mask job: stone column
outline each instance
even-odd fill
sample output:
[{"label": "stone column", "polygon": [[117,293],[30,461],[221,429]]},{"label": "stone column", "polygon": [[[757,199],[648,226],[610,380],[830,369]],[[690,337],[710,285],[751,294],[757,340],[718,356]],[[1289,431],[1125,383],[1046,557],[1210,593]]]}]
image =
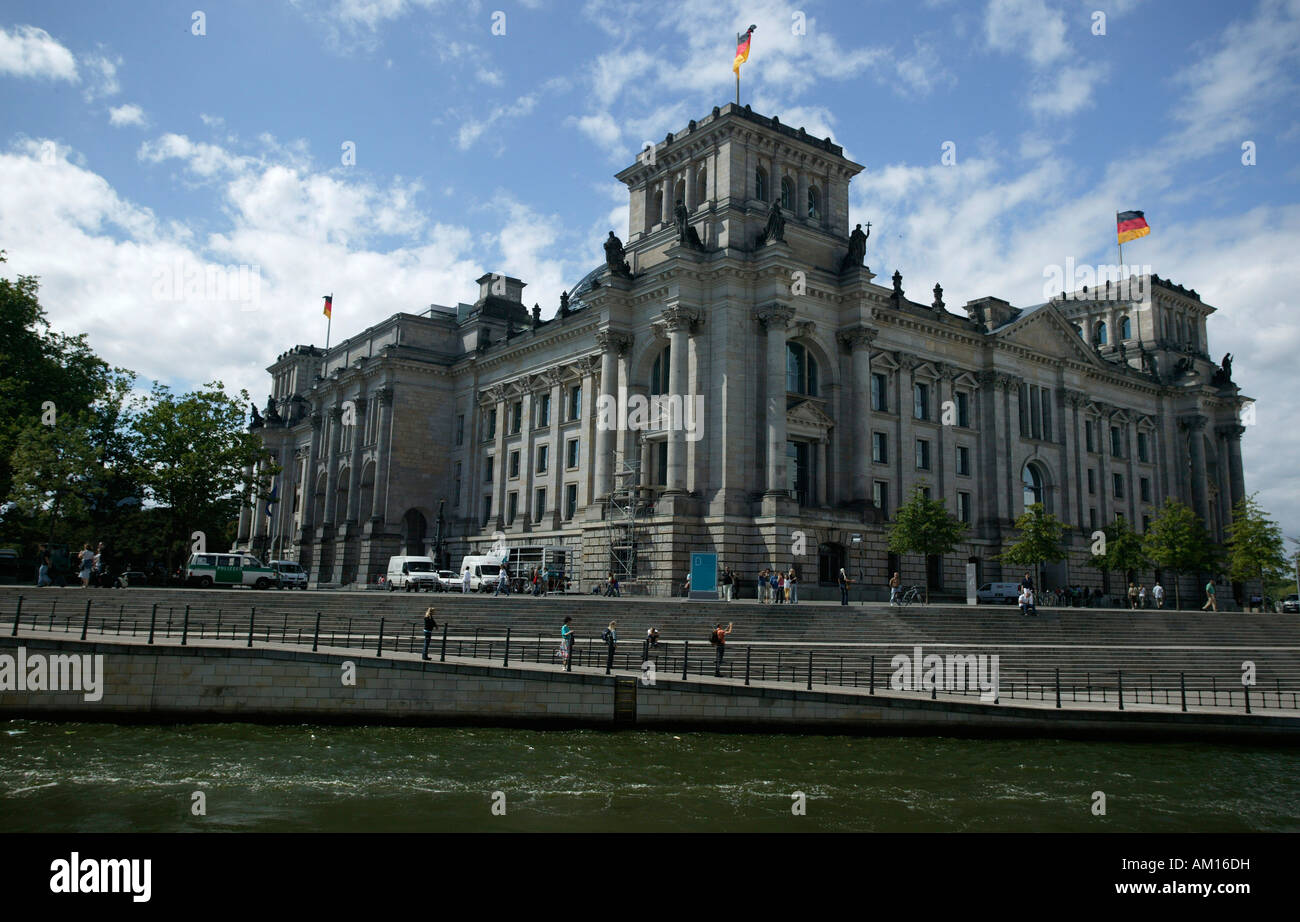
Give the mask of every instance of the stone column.
[{"label": "stone column", "polygon": [[361,469],[362,447],[367,408],[366,397],[358,395],[354,400],[349,486],[346,522],[355,523],[359,521],[359,490],[361,479]]},{"label": "stone column", "polygon": [[1230,487],[1231,503],[1233,507],[1245,497],[1244,475],[1241,452],[1241,439],[1245,430],[1244,426],[1237,424],[1229,424],[1218,428],[1226,442],[1228,458],[1229,482]]},{"label": "stone column", "polygon": [[[240,508],[236,546],[249,547],[251,539],[252,509],[248,504],[242,504]],[[243,477],[246,484],[252,482],[253,468],[250,464],[243,467]]]},{"label": "stone column", "polygon": [[1207,528],[1211,528],[1211,520],[1209,515],[1207,473],[1202,433],[1207,421],[1205,417],[1197,415],[1183,418],[1179,425],[1188,433],[1191,463],[1192,463],[1191,484],[1194,510]]},{"label": "stone column", "polygon": [[766,383],[767,461],[766,494],[788,495],[786,452],[786,330],[794,314],[793,309],[780,304],[774,304],[760,311],[757,316],[767,331],[765,379]]},{"label": "stone column", "polygon": [[303,484],[303,504],[301,524],[301,533],[304,539],[311,534],[312,529],[319,524],[315,520],[315,490],[318,478],[317,463],[321,447],[323,417],[319,411],[313,411],[310,416],[312,430],[308,446]]},{"label": "stone column", "polygon": [[[390,455],[390,438],[392,419],[392,406],[393,392],[391,388],[385,387],[376,392],[375,411],[379,414],[376,435],[375,456],[376,460],[374,484],[370,514],[372,521],[380,521],[386,519],[386,501]],[[471,490],[472,500],[467,500],[467,508],[472,516],[477,516],[477,494]],[[471,446],[474,440],[472,430],[470,434]]]},{"label": "stone column", "polygon": [[1004,487],[1007,499],[1008,518],[1015,520],[1017,513],[1016,495],[1021,483],[1021,473],[1019,467],[1014,461],[1014,448],[1019,440],[1019,412],[1020,386],[1025,383],[1023,378],[1007,374],[1004,378],[1004,386],[1006,405],[1006,440],[1005,444],[1006,460]]},{"label": "stone column", "polygon": [[[259,495],[254,501],[249,542],[249,550],[254,553],[259,553],[259,543],[267,532],[266,507],[266,500]],[[260,462],[255,466],[253,476],[260,482],[263,466]]]},{"label": "stone column", "polygon": [[593,462],[593,448],[596,436],[595,419],[596,395],[594,389],[595,385],[594,366],[584,359],[582,363],[583,371],[580,414],[582,421],[579,428],[580,435],[578,479],[579,486],[577,504],[579,509],[584,509],[592,500],[594,467]]},{"label": "stone column", "polygon": [[548,502],[549,509],[547,520],[552,528],[558,528],[563,520],[563,499],[565,464],[565,448],[562,427],[564,416],[564,389],[561,376],[557,370],[543,377],[551,384],[551,407],[550,430]]},{"label": "stone column", "polygon": [[877,331],[866,326],[839,333],[839,340],[851,350],[851,357],[853,398],[852,403],[852,446],[854,454],[852,469],[852,500],[869,506],[872,497],[871,480],[871,346]]},{"label": "stone column", "polygon": [[669,224],[672,220],[672,212],[674,205],[672,198],[673,193],[671,177],[666,173],[662,183],[663,193],[661,203],[661,207],[660,224]]},{"label": "stone column", "polygon": [[827,482],[828,478],[827,463],[827,438],[824,436],[816,442],[816,464],[815,468],[816,502],[819,507],[824,507],[828,506],[827,497]]},{"label": "stone column", "polygon": [[[686,435],[684,428],[686,402],[690,400],[688,381],[691,325],[698,317],[697,312],[678,306],[671,306],[665,310],[663,316],[670,342],[669,396],[674,412],[662,423],[668,427],[668,464],[666,493],[677,494],[686,492]],[[676,419],[671,418],[679,406],[681,411]]]},{"label": "stone column", "polygon": [[338,479],[338,459],[341,429],[342,409],[338,406],[334,406],[329,409],[329,430],[327,450],[327,469],[326,492],[322,525],[333,525],[336,521],[336,511],[335,507]]},{"label": "stone column", "polygon": [[[625,422],[618,417],[626,408],[618,406],[618,383],[617,362],[619,354],[630,345],[631,337],[609,330],[602,330],[596,334],[596,340],[602,351],[599,397],[593,415],[595,419],[595,431],[593,463],[594,481],[592,503],[602,504],[612,488],[612,450],[616,433],[613,429]],[[600,405],[611,405],[614,411],[603,415],[599,410]]]},{"label": "stone column", "polygon": [[913,355],[899,351],[893,354],[898,364],[898,421],[897,450],[898,492],[891,503],[895,509],[906,502],[919,475],[916,466],[916,432],[913,425],[915,408],[914,379],[913,372],[920,361]]},{"label": "stone column", "polygon": [[[950,366],[939,364],[939,378],[935,383],[934,409],[938,414],[940,424],[936,441],[936,450],[931,460],[936,486],[933,497],[944,502],[948,499],[947,486],[946,465],[948,449],[948,431],[951,425],[956,425],[956,403],[953,383],[957,373]],[[951,424],[945,422],[945,399],[951,403]]]},{"label": "stone column", "polygon": [[693,214],[696,203],[696,197],[694,185],[694,180],[696,169],[694,165],[688,162],[684,171],[684,203],[688,213]]},{"label": "stone column", "polygon": [[1087,523],[1084,507],[1086,484],[1083,466],[1085,459],[1080,447],[1080,408],[1086,400],[1084,393],[1074,390],[1067,390],[1064,395],[1068,416],[1065,427],[1065,464],[1073,464],[1072,489],[1075,518],[1074,524],[1082,528],[1086,527]]},{"label": "stone column", "polygon": [[496,399],[496,425],[494,436],[493,505],[493,527],[495,531],[504,531],[504,517],[506,506],[506,491],[508,464],[505,448],[505,435],[508,427],[507,406],[503,389],[497,389],[493,392]]}]

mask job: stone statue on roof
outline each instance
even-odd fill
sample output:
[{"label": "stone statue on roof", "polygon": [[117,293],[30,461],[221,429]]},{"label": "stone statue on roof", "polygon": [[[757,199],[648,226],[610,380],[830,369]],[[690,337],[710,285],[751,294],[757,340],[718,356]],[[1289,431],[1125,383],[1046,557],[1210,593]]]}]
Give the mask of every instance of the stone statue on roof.
[{"label": "stone statue on roof", "polygon": [[607,266],[613,274],[625,277],[631,277],[630,267],[625,257],[625,251],[621,240],[615,235],[614,231],[610,230],[604,245]]}]

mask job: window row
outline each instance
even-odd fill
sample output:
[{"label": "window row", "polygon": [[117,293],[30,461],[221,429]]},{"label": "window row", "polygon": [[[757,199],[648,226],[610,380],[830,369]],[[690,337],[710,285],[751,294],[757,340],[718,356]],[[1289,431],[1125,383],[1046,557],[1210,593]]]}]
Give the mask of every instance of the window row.
[{"label": "window row", "polygon": [[[561,510],[562,521],[570,521],[575,517],[577,507],[578,485],[574,483],[564,484],[563,502]],[[533,523],[541,523],[548,511],[548,492],[546,487],[534,489],[531,519]],[[520,491],[511,491],[506,494],[506,503],[503,515],[503,521],[506,526],[514,525],[519,516]],[[488,527],[492,520],[493,498],[491,494],[485,494],[483,506],[483,527]]]},{"label": "window row", "polygon": [[[551,424],[551,393],[544,391],[536,394],[533,399],[532,428],[545,428]],[[578,421],[581,417],[582,397],[581,385],[574,385],[564,389],[564,422]],[[523,417],[523,400],[517,400],[507,406],[506,435],[521,434]],[[498,416],[496,407],[488,407],[484,415],[482,440],[489,441],[497,436]],[[455,443],[458,447],[463,444],[464,432],[464,414],[456,416]]]},{"label": "window row", "polygon": [[[565,469],[575,469],[579,466],[580,450],[580,440],[575,438],[566,441],[565,452]],[[543,474],[548,472],[550,459],[548,442],[536,446],[535,455],[534,473]],[[521,450],[513,450],[508,453],[508,477],[512,479],[519,478]],[[491,483],[494,479],[495,469],[495,455],[486,455],[484,481]]]}]

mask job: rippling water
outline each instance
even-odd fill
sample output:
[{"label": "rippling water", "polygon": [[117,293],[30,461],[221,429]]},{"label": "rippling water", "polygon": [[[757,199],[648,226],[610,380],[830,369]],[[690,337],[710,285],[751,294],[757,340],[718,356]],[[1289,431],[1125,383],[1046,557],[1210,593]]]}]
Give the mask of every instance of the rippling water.
[{"label": "rippling water", "polygon": [[[10,721],[0,725],[0,828],[9,831],[606,831],[1300,831],[1300,750],[1182,744],[679,733],[223,724],[155,726]],[[1107,816],[1090,813],[1094,790],[1107,794]],[[207,816],[190,815],[194,791],[206,793]],[[792,816],[793,792],[806,794],[807,815]],[[492,815],[493,793],[504,792],[506,815]]]}]

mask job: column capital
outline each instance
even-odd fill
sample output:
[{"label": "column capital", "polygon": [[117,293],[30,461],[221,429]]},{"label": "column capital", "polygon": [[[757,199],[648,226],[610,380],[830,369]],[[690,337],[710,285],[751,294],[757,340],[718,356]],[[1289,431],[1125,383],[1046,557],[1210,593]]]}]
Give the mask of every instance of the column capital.
[{"label": "column capital", "polygon": [[394,393],[392,386],[385,386],[378,388],[375,392],[375,398],[384,406],[391,406],[393,401]]},{"label": "column capital", "polygon": [[336,405],[329,408],[328,412],[330,417],[334,422],[338,422],[343,417],[343,409],[341,405]]},{"label": "column capital", "polygon": [[878,329],[865,326],[858,326],[853,328],[842,330],[837,333],[837,340],[851,351],[862,349],[868,349],[874,341],[878,334]]},{"label": "column capital", "polygon": [[999,389],[1008,390],[1017,389],[1025,380],[1023,377],[1006,373],[997,373],[995,384]]},{"label": "column capital", "polygon": [[1245,431],[1245,427],[1239,424],[1224,424],[1216,426],[1216,433],[1219,437],[1229,439],[1235,441],[1240,441]]},{"label": "column capital", "polygon": [[619,354],[626,352],[631,346],[633,339],[629,334],[608,329],[596,332],[596,341],[603,351],[613,351]]},{"label": "column capital", "polygon": [[1178,423],[1180,428],[1192,432],[1204,429],[1207,423],[1206,417],[1197,415],[1180,417]]},{"label": "column capital", "polygon": [[679,305],[670,305],[663,310],[659,320],[668,333],[683,331],[690,333],[701,322],[702,316],[700,310]]},{"label": "column capital", "polygon": [[784,330],[796,314],[793,308],[783,304],[774,302],[757,310],[754,315],[758,322],[767,328],[770,332],[776,330]]},{"label": "column capital", "polygon": [[323,415],[320,410],[313,410],[309,416],[310,423],[313,429],[318,430],[322,428],[323,422]]},{"label": "column capital", "polygon": [[1072,389],[1064,389],[1064,395],[1067,405],[1074,407],[1079,407],[1084,405],[1087,401],[1087,395],[1080,391]]},{"label": "column capital", "polygon": [[909,372],[916,368],[922,361],[911,353],[900,351],[896,351],[892,354],[895,360],[901,368]]}]

